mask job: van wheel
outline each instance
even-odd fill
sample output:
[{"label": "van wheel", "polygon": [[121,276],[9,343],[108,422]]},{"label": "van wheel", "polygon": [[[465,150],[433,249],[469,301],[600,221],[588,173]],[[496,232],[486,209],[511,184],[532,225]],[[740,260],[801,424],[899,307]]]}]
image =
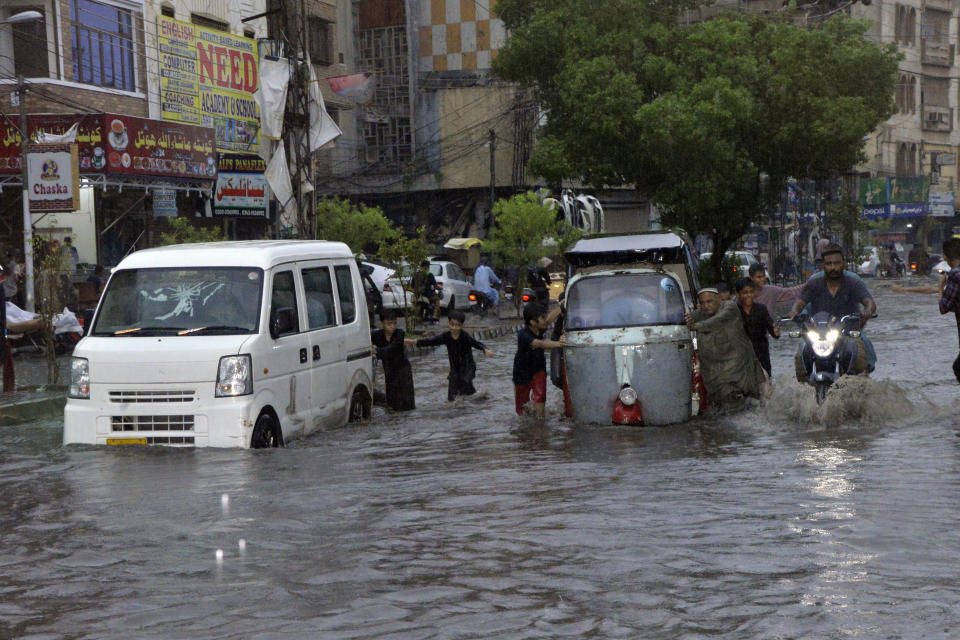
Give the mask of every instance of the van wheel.
[{"label": "van wheel", "polygon": [[283,447],[284,445],[280,426],[274,417],[268,413],[263,413],[258,418],[255,424],[251,438],[251,449]]},{"label": "van wheel", "polygon": [[370,418],[372,410],[372,400],[369,395],[363,387],[358,387],[354,392],[351,398],[349,413],[349,422],[356,422]]}]

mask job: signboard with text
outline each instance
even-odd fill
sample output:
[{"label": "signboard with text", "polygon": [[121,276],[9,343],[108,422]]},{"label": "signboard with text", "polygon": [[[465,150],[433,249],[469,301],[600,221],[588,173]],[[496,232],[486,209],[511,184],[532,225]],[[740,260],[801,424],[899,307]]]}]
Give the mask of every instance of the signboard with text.
[{"label": "signboard with text", "polygon": [[157,20],[160,75],[161,119],[168,121],[214,128],[218,151],[236,153],[256,153],[259,142],[259,111],[253,95],[259,85],[259,63],[257,41],[159,15]]},{"label": "signboard with text", "polygon": [[28,144],[27,149],[28,185],[27,184],[29,210],[34,213],[57,212],[71,212],[79,209],[79,180],[77,146],[69,142],[59,144]]},{"label": "signboard with text", "polygon": [[[76,139],[80,174],[103,173],[213,180],[216,172],[214,137],[211,129],[115,114],[71,115],[33,115],[28,117],[28,132],[32,135],[40,131],[52,134],[63,134],[75,123],[79,123]],[[20,135],[16,128],[9,123],[0,125],[0,175],[20,173]]]},{"label": "signboard with text", "polygon": [[264,161],[257,156],[239,156],[221,155],[214,197],[214,215],[224,217],[257,217],[266,218],[268,209],[267,184],[264,173],[266,168]]}]

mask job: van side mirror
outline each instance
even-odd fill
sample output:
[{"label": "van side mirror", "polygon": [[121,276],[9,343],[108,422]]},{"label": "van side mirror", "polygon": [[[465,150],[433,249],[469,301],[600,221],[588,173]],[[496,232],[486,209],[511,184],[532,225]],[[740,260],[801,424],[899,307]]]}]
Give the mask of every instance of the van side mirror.
[{"label": "van side mirror", "polygon": [[271,313],[269,329],[271,338],[276,339],[283,335],[293,332],[295,328],[295,321],[296,317],[294,309],[290,307],[281,307],[279,308],[274,308]]}]

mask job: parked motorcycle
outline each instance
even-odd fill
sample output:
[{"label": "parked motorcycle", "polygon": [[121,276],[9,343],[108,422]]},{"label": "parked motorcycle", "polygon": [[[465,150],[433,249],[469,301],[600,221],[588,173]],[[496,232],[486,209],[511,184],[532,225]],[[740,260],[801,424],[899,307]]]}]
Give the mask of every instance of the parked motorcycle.
[{"label": "parked motorcycle", "polygon": [[482,291],[474,289],[470,291],[468,298],[472,305],[472,310],[481,317],[485,317],[488,311],[496,309],[489,297]]},{"label": "parked motorcycle", "polygon": [[[809,317],[801,314],[792,320],[798,326],[788,333],[793,338],[803,338],[804,344],[802,353],[809,384],[815,388],[817,404],[822,404],[831,386],[843,375],[853,370],[858,348],[855,338],[860,337],[861,316],[857,314],[846,315],[837,320],[826,312],[821,312]],[[784,317],[779,322],[790,322],[790,318]]]}]

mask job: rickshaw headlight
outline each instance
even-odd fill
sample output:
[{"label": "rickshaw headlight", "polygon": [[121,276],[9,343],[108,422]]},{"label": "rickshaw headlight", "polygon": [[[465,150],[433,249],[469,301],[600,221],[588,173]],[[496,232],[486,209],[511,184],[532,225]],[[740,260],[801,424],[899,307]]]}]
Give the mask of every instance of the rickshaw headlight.
[{"label": "rickshaw headlight", "polygon": [[637,392],[633,388],[629,387],[625,387],[620,391],[619,395],[619,399],[622,404],[627,406],[631,406],[636,403],[638,396]]}]

